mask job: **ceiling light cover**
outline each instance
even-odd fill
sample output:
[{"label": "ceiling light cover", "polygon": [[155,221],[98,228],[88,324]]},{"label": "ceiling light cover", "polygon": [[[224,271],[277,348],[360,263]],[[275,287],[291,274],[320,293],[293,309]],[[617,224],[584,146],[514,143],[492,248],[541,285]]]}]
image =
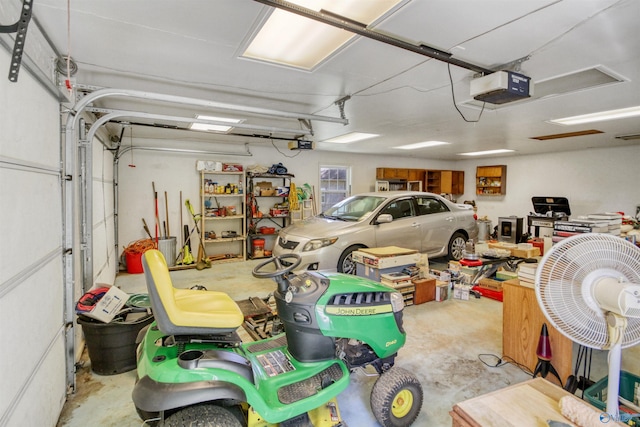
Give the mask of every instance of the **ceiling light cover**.
[{"label": "ceiling light cover", "polygon": [[459,153],[460,155],[471,156],[475,156],[488,155],[506,153],[513,152],[516,150],[504,149],[495,149],[497,150],[492,150],[473,152],[463,153]]},{"label": "ceiling light cover", "polygon": [[443,145],[447,145],[451,143],[448,142],[438,141],[424,141],[426,142],[422,142],[404,145],[392,147],[392,148],[399,149],[411,150],[416,149],[425,148]]},{"label": "ceiling light cover", "polygon": [[596,122],[610,120],[627,118],[640,116],[640,106],[635,106],[626,108],[611,110],[588,114],[569,117],[559,119],[549,120],[552,123],[567,125],[572,125]]},{"label": "ceiling light cover", "polygon": [[[279,9],[275,9],[248,45],[242,56],[249,58],[310,70],[314,68],[352,38],[355,34]],[[326,10],[364,24],[369,25],[387,13],[403,0],[380,0],[363,2],[358,0],[290,0],[290,2],[315,11]]]},{"label": "ceiling light cover", "polygon": [[337,143],[351,143],[368,139],[377,137],[380,135],[369,133],[356,132],[352,132],[343,135],[328,139],[322,142]]},{"label": "ceiling light cover", "polygon": [[[195,130],[210,131],[217,132],[221,132],[225,133],[230,131],[234,127],[223,125],[218,124],[196,123],[191,123],[190,129]],[[237,123],[243,122],[241,119],[236,119],[221,117],[201,115],[197,115],[196,118],[202,120],[208,120],[220,122]]]}]

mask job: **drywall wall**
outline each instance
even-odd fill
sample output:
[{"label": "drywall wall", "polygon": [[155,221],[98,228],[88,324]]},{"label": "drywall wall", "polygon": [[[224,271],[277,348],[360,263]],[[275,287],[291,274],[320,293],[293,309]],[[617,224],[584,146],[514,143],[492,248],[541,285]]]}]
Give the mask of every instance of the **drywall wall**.
[{"label": "drywall wall", "polygon": [[[4,74],[0,81],[0,196],[3,205],[0,211],[0,316],[0,340],[3,344],[0,353],[0,425],[54,425],[66,397],[64,321],[63,317],[64,297],[62,250],[62,212],[60,148],[59,105],[23,68],[16,83],[10,83]],[[4,49],[0,49],[0,70],[9,70],[10,56]]]},{"label": "drywall wall", "polygon": [[[134,150],[135,169],[128,166],[131,161],[128,154],[119,164],[119,196],[120,220],[119,229],[120,253],[127,243],[144,237],[141,218],[145,218],[151,227],[154,221],[152,180],[160,192],[168,191],[170,199],[169,214],[171,226],[180,223],[179,191],[183,191],[183,199],[190,198],[196,206],[199,201],[199,176],[195,168],[195,160],[211,160],[242,164],[246,167],[257,164],[268,166],[281,162],[295,175],[294,182],[298,185],[309,183],[319,189],[319,165],[343,165],[352,167],[352,193],[373,191],[376,167],[397,167],[465,170],[465,194],[458,197],[458,201],[476,200],[479,216],[486,216],[496,224],[498,217],[512,215],[525,216],[532,210],[531,196],[563,196],[569,199],[573,213],[577,215],[613,210],[634,213],[636,205],[640,204],[640,192],[636,184],[640,181],[640,171],[636,166],[640,153],[640,146],[636,146],[543,155],[448,162],[408,158],[315,151],[288,151],[285,144],[275,148],[269,143],[250,144],[251,157],[184,154]],[[475,169],[477,165],[507,164],[507,195],[498,197],[475,196]],[[244,147],[227,144],[192,145],[180,143],[180,147],[186,148],[243,153]],[[166,141],[149,141],[137,140],[135,146],[167,144]],[[160,213],[164,217],[164,203],[160,199]],[[187,219],[185,210],[183,220]]]},{"label": "drywall wall", "polygon": [[[475,200],[478,208],[477,212],[479,217],[487,216],[496,226],[498,217],[514,215],[526,218],[533,209],[531,198],[539,196],[567,197],[573,216],[599,212],[621,211],[631,215],[635,214],[636,206],[640,205],[640,168],[638,162],[640,158],[640,145],[631,146],[606,149],[587,149],[580,151],[516,157],[507,157],[458,162],[458,169],[465,170],[465,194],[461,200]],[[475,196],[476,166],[507,164],[507,179],[506,196]]]},{"label": "drywall wall", "polygon": [[[118,238],[119,242],[118,255],[122,254],[123,247],[146,236],[143,227],[142,218],[144,218],[154,234],[155,215],[152,182],[155,182],[159,197],[160,226],[166,221],[164,195],[166,190],[169,198],[169,219],[171,234],[175,236],[180,227],[180,212],[182,208],[183,224],[193,224],[189,214],[179,202],[180,190],[183,194],[183,200],[189,199],[199,212],[200,199],[199,194],[200,175],[196,170],[196,160],[208,160],[242,164],[246,168],[256,164],[268,167],[275,163],[281,163],[296,177],[292,180],[299,186],[305,183],[315,186],[317,198],[319,189],[319,165],[343,165],[352,167],[352,193],[373,191],[375,180],[376,167],[381,165],[395,167],[420,168],[429,167],[446,169],[451,167],[451,162],[430,162],[427,166],[423,160],[404,158],[392,158],[369,155],[357,155],[341,153],[316,151],[288,151],[285,142],[280,142],[277,149],[268,143],[250,145],[251,156],[200,155],[185,153],[133,150],[133,160],[128,152],[118,163],[119,190],[118,207],[119,226]],[[240,153],[246,152],[242,144],[238,147],[228,144],[196,145],[192,144],[174,143],[173,148],[179,147],[189,149],[220,151]],[[166,141],[154,141],[134,140],[135,147],[165,145]]]}]

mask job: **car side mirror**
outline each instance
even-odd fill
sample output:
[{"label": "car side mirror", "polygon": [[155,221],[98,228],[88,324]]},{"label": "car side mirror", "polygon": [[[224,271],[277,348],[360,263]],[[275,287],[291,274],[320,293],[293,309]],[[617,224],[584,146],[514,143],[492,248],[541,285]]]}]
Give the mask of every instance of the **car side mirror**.
[{"label": "car side mirror", "polygon": [[382,214],[377,217],[376,223],[379,224],[385,223],[389,223],[393,221],[393,218],[391,214]]}]

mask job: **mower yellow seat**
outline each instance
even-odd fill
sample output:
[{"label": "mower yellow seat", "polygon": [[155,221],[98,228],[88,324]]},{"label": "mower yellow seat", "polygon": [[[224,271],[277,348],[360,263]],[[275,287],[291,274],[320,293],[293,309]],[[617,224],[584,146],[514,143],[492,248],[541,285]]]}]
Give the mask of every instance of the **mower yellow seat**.
[{"label": "mower yellow seat", "polygon": [[238,306],[226,293],[214,291],[186,289],[178,289],[173,287],[168,268],[163,254],[157,250],[148,250],[143,254],[142,262],[151,304],[158,327],[163,333],[173,335],[211,335],[229,333],[238,328],[244,320],[242,312]]}]

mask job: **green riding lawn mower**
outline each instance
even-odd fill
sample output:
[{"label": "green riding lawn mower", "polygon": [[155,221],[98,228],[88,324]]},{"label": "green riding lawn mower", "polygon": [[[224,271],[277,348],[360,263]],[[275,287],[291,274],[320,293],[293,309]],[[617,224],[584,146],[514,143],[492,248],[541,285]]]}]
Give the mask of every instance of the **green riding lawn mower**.
[{"label": "green riding lawn mower", "polygon": [[133,393],[133,401],[140,416],[150,424],[165,426],[220,426],[225,427],[308,426],[312,427],[347,426],[341,419],[336,397],[349,386],[349,374],[360,367],[378,375],[371,394],[371,409],[378,422],[385,427],[410,426],[419,414],[423,399],[422,387],[414,375],[394,365],[396,355],[405,342],[406,336],[403,326],[403,298],[401,294],[379,283],[351,275],[313,272],[292,273],[301,259],[294,254],[269,259],[253,268],[253,276],[260,278],[272,278],[278,285],[274,294],[278,315],[284,325],[285,333],[262,340],[243,343],[236,330],[245,319],[237,304],[224,292],[174,288],[162,252],[151,250],[143,254],[143,265],[155,321],[140,334],[137,355],[137,378]]}]

